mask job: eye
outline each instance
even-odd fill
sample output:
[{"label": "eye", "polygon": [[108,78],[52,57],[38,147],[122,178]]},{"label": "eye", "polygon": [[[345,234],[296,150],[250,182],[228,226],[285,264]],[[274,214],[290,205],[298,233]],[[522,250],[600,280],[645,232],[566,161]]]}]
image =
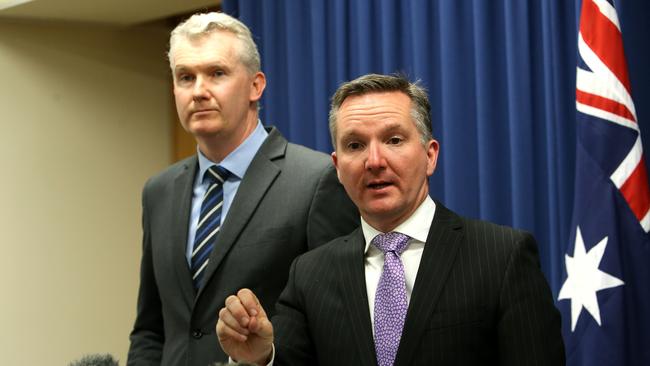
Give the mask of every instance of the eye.
[{"label": "eye", "polygon": [[350,151],[353,151],[361,149],[362,146],[361,143],[354,141],[350,142],[349,141],[346,145],[346,149]]},{"label": "eye", "polygon": [[393,136],[387,140],[387,143],[392,145],[396,145],[400,144],[403,140],[403,138],[398,136]]},{"label": "eye", "polygon": [[194,76],[190,74],[179,74],[177,77],[177,79],[178,83],[182,84],[186,84],[191,82],[194,80]]},{"label": "eye", "polygon": [[225,74],[226,73],[222,70],[218,69],[213,72],[213,76],[216,77],[224,76]]}]

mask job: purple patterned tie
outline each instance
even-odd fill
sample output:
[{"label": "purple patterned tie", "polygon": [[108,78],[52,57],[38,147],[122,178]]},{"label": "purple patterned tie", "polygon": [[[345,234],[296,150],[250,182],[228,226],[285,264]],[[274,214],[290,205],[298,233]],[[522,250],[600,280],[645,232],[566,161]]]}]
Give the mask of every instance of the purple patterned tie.
[{"label": "purple patterned tie", "polygon": [[397,353],[408,307],[405,278],[403,265],[400,259],[400,255],[405,249],[410,238],[406,235],[394,231],[376,236],[371,243],[385,254],[384,266],[377,288],[374,307],[374,313],[375,347],[379,366],[392,366]]}]

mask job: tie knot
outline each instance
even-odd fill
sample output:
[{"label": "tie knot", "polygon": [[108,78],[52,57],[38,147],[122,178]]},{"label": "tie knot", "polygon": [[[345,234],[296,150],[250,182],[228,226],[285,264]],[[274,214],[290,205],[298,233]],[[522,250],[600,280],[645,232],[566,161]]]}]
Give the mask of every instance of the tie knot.
[{"label": "tie knot", "polygon": [[213,165],[205,172],[204,179],[205,180],[212,184],[216,183],[221,185],[226,181],[231,174],[228,170],[220,166],[216,165]]},{"label": "tie knot", "polygon": [[378,235],[372,240],[372,244],[376,246],[380,250],[385,253],[388,252],[394,252],[399,255],[404,251],[410,238],[410,237],[404,234],[396,232],[391,232],[387,233]]}]

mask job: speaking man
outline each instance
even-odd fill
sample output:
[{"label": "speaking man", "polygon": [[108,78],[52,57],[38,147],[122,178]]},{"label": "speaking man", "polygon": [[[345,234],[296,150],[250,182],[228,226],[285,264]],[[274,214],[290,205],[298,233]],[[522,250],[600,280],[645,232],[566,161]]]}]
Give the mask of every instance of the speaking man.
[{"label": "speaking man", "polygon": [[330,115],[330,128],[335,148],[332,158],[340,180],[362,215],[360,228],[296,259],[292,265],[287,286],[280,297],[272,325],[254,290],[244,289],[227,298],[218,318],[217,331],[221,346],[233,359],[261,364],[294,365],[564,365],[564,349],[560,331],[560,316],[554,305],[550,290],[540,269],[534,238],[527,233],[485,222],[462,218],[429,197],[428,178],[434,173],[440,145],[432,138],[430,108],[426,91],[402,77],[370,74],[344,84],[334,94]]}]

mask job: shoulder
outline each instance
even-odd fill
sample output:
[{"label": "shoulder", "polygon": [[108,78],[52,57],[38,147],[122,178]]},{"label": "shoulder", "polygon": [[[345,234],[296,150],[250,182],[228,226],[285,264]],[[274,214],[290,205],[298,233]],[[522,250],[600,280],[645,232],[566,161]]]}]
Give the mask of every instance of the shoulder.
[{"label": "shoulder", "polygon": [[491,264],[493,268],[509,268],[515,262],[519,262],[523,256],[528,259],[526,261],[538,266],[538,251],[537,244],[533,236],[528,232],[510,227],[480,220],[464,219],[464,242],[466,250],[461,251],[466,258],[480,258],[480,260]]},{"label": "shoulder", "polygon": [[325,167],[333,164],[330,156],[322,152],[314,150],[304,146],[297,144],[291,143],[287,143],[286,157],[287,159],[298,163],[306,166]]},{"label": "shoulder", "polygon": [[331,157],[321,152],[310,149],[300,145],[288,143],[283,169],[297,182],[302,182],[306,184],[310,182],[317,185],[323,185],[327,186],[334,185],[338,185],[338,180],[335,168],[332,163]]},{"label": "shoulder", "polygon": [[313,185],[331,181],[332,177],[336,175],[331,157],[323,152],[317,151],[302,145],[287,142],[276,129],[273,129],[268,137],[268,143],[261,149],[260,154],[269,158],[271,162],[282,170],[285,177],[289,177],[292,182],[298,182],[304,185]]},{"label": "shoulder", "polygon": [[173,183],[176,178],[183,174],[192,174],[197,163],[197,157],[195,155],[175,163],[149,178],[144,185],[144,192],[157,191],[164,189],[172,183]]},{"label": "shoulder", "polygon": [[434,219],[433,225],[442,225],[452,229],[457,233],[461,234],[461,247],[460,253],[462,257],[475,258],[489,258],[500,261],[507,262],[513,253],[523,250],[533,252],[537,252],[535,240],[532,235],[528,232],[510,227],[482,220],[473,219],[460,216],[439,204],[440,211],[438,216],[438,210]]},{"label": "shoulder", "polygon": [[436,213],[432,225],[437,225],[461,231],[466,241],[488,243],[512,243],[528,239],[532,239],[532,235],[525,231],[487,221],[464,217],[449,209],[436,200]]},{"label": "shoulder", "polygon": [[472,238],[498,242],[516,242],[531,237],[531,234],[525,231],[502,225],[486,221],[473,219],[462,218],[467,235]]},{"label": "shoulder", "polygon": [[318,171],[332,165],[330,156],[326,154],[298,144],[290,143],[284,137],[277,128],[271,127],[266,129],[269,134],[258,152],[258,157],[268,159],[282,168],[286,168],[311,172]]},{"label": "shoulder", "polygon": [[355,249],[363,251],[363,236],[359,227],[350,233],[336,238],[301,255],[296,260],[296,267],[331,267],[333,263],[338,263],[346,256],[354,253]]}]

